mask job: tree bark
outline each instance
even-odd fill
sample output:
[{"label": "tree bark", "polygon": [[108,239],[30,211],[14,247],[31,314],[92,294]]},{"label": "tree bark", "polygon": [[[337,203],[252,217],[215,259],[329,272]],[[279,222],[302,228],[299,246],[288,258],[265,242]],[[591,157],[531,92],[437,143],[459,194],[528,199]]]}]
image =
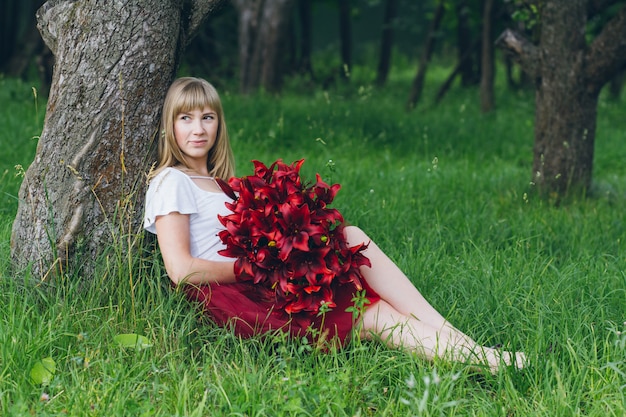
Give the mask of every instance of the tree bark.
[{"label": "tree bark", "polygon": [[398,4],[397,0],[387,0],[385,6],[385,11],[381,36],[380,54],[376,81],[376,85],[380,87],[386,83],[391,64],[391,59],[393,47],[393,26],[397,13],[397,8]]},{"label": "tree bark", "polygon": [[[541,81],[537,91],[535,126],[535,137],[533,171],[535,175],[534,181],[543,188],[560,192],[567,190],[572,183],[579,184],[586,188],[590,185],[597,103],[597,91],[590,94],[585,88],[586,83],[583,77],[584,53],[586,46],[584,30],[586,23],[586,15],[583,1],[555,1],[545,3],[542,15],[542,29],[540,45],[542,62]],[[580,28],[571,33],[568,28]]]},{"label": "tree bark", "polygon": [[287,23],[293,6],[293,0],[233,0],[239,15],[239,42],[240,72],[240,89],[242,93],[247,94],[261,87],[271,92],[277,92],[281,87],[284,68],[281,65],[282,54],[286,45],[284,41],[288,27]]},{"label": "tree bark", "polygon": [[[559,196],[573,189],[587,189],[591,186],[598,97],[600,90],[626,63],[626,6],[622,7],[614,18],[606,24],[599,35],[588,45],[584,35],[590,8],[586,0],[551,0],[543,3],[541,10],[541,30],[539,46],[534,46],[514,32],[506,31],[497,42],[518,60],[524,70],[536,80],[535,142],[532,180],[541,194]],[[594,7],[601,5],[598,0]]]},{"label": "tree bark", "polygon": [[480,95],[481,103],[481,112],[484,113],[490,112],[495,107],[494,96],[494,74],[495,70],[492,31],[493,15],[494,0],[485,0],[484,2],[482,32],[482,49],[481,57],[482,61],[481,70]]},{"label": "tree bark", "polygon": [[528,74],[533,80],[537,80],[540,76],[541,70],[540,49],[517,32],[507,28],[498,38],[495,43],[498,47],[502,49],[521,66],[522,70]]},{"label": "tree bark", "polygon": [[439,0],[437,4],[434,16],[427,36],[427,40],[421,57],[417,73],[413,81],[412,86],[407,104],[407,109],[413,109],[419,101],[421,97],[426,74],[434,48],[436,38],[445,10],[445,5],[443,0]]},{"label": "tree bark", "polygon": [[122,243],[122,234],[136,233],[140,229],[145,176],[154,157],[153,141],[157,132],[160,109],[165,92],[174,77],[180,52],[215,2],[186,2],[183,8],[178,1],[140,0],[104,5],[98,0],[83,1],[57,0],[48,2],[37,11],[38,26],[46,43],[55,55],[56,60],[43,131],[40,137],[35,159],[26,172],[20,191],[18,211],[12,230],[11,255],[15,266],[21,269],[30,265],[33,277],[45,278],[48,274],[83,269],[84,274],[91,272],[99,255],[113,244]]}]

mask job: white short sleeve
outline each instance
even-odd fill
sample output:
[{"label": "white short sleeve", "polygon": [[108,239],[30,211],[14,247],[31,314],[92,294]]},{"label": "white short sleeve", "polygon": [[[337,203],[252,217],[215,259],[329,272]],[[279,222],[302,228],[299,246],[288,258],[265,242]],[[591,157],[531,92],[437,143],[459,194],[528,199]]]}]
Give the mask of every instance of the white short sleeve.
[{"label": "white short sleeve", "polygon": [[166,168],[151,181],[146,195],[146,200],[144,222],[144,228],[150,232],[156,234],[155,222],[157,216],[166,215],[174,212],[178,212],[182,214],[193,214],[198,212],[197,204],[194,195],[193,184],[185,179],[179,171],[173,168]]},{"label": "white short sleeve", "polygon": [[210,192],[201,189],[185,174],[174,168],[166,168],[151,180],[146,196],[144,222],[144,227],[147,231],[156,234],[156,218],[175,212],[189,215],[190,251],[192,256],[208,260],[223,261],[230,261],[234,259],[221,256],[218,252],[225,247],[217,234],[225,227],[219,222],[218,215],[226,215],[231,213],[224,204],[232,200],[222,192]]}]

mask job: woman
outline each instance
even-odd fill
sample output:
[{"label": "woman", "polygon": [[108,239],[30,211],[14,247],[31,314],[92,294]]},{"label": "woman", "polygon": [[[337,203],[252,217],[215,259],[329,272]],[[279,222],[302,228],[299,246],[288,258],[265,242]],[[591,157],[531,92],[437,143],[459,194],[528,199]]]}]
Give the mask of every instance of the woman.
[{"label": "woman", "polygon": [[365,294],[361,299],[364,305],[354,313],[354,287],[339,287],[335,295],[336,307],[317,318],[287,314],[274,308],[272,301],[263,297],[254,285],[236,281],[233,259],[224,257],[217,252],[225,247],[217,235],[223,228],[217,216],[229,214],[224,203],[231,201],[214,179],[234,177],[234,164],[221,102],[216,90],[205,80],[194,78],[181,78],[174,82],[167,93],[162,112],[162,132],[159,143],[159,165],[152,175],[146,198],[145,229],[156,234],[168,276],[175,285],[186,284],[185,289],[190,298],[203,303],[207,313],[219,325],[232,325],[238,334],[246,336],[278,330],[295,335],[311,334],[319,339],[344,341],[351,335],[366,339],[379,338],[391,346],[409,350],[427,359],[441,358],[452,361],[466,362],[495,372],[503,366],[524,367],[525,355],[481,346],[449,323],[429,304],[401,270],[357,227],[349,226],[344,229],[345,237],[350,246],[369,243],[363,254],[371,261],[371,267],[360,266]]}]

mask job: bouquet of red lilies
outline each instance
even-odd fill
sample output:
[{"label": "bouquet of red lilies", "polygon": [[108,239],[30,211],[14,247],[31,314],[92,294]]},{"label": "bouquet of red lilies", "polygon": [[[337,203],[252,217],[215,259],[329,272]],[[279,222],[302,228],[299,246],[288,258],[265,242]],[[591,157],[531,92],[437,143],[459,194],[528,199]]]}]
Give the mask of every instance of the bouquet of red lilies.
[{"label": "bouquet of red lilies", "polygon": [[369,259],[361,253],[368,245],[364,243],[349,247],[343,234],[343,218],[339,211],[329,207],[340,187],[337,183],[329,187],[317,173],[315,184],[304,183],[299,172],[304,160],[300,160],[288,165],[279,160],[268,167],[259,161],[254,161],[254,175],[219,182],[222,189],[235,201],[225,204],[233,213],[218,218],[226,228],[218,235],[227,248],[220,251],[221,255],[237,258],[234,268],[237,279],[242,282],[251,282],[261,286],[275,298],[275,305],[289,314],[317,314],[322,306],[329,308],[335,307],[333,300],[335,288],[342,285],[351,285],[357,290],[362,290],[360,266],[364,265],[371,266]]}]

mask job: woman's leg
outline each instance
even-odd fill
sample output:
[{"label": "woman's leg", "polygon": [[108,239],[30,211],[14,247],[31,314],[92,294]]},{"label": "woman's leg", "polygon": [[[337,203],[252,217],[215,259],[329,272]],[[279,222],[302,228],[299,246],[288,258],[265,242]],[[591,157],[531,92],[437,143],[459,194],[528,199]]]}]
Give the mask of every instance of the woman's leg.
[{"label": "woman's leg", "polygon": [[428,360],[438,358],[454,362],[468,363],[479,366],[487,366],[490,372],[495,373],[502,366],[513,365],[520,370],[524,365],[525,358],[523,354],[497,350],[478,345],[465,336],[457,340],[457,332],[444,332],[410,316],[405,316],[384,300],[381,300],[374,305],[366,309],[361,318],[361,338],[368,338],[377,337],[390,346],[409,350]]},{"label": "woman's leg", "polygon": [[415,317],[419,320],[427,323],[431,326],[440,329],[449,329],[454,332],[453,327],[422,295],[408,278],[399,268],[360,228],[353,226],[347,226],[344,231],[349,245],[355,245],[362,242],[369,243],[368,248],[362,253],[371,260],[371,268],[363,267],[361,271],[370,286],[386,301],[402,314]]},{"label": "woman's leg", "polygon": [[[372,289],[377,292],[385,302],[377,308],[367,309],[364,318],[364,329],[370,330],[384,338],[391,335],[390,343],[400,342],[410,348],[420,346],[427,358],[446,352],[467,357],[466,353],[480,354],[480,350],[499,363],[501,355],[506,364],[511,364],[510,353],[496,351],[480,346],[467,335],[457,329],[440,314],[422,295],[406,276],[360,228],[349,225],[344,231],[349,245],[354,245],[364,242],[370,244],[363,253],[371,260],[371,268],[362,267],[361,272]],[[518,354],[515,360],[516,364],[521,367],[524,360],[523,354]],[[399,334],[397,329],[403,329]],[[371,315],[376,312],[375,318]]]}]

